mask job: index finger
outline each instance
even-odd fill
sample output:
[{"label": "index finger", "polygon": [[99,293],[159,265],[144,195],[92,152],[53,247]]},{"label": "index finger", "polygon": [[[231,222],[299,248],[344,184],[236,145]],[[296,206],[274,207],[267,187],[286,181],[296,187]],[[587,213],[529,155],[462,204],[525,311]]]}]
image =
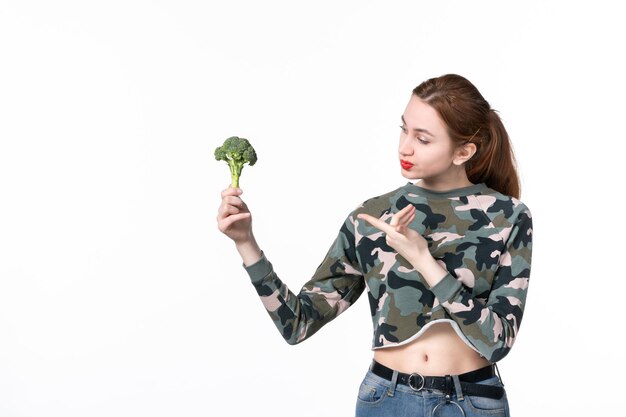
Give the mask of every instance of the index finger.
[{"label": "index finger", "polygon": [[364,220],[376,228],[386,233],[391,233],[394,229],[393,227],[381,220],[377,218],[367,214],[363,213],[357,215],[357,218]]},{"label": "index finger", "polygon": [[223,198],[227,196],[237,196],[241,194],[242,194],[243,191],[239,188],[230,187],[226,189],[224,189],[221,193],[221,197]]}]

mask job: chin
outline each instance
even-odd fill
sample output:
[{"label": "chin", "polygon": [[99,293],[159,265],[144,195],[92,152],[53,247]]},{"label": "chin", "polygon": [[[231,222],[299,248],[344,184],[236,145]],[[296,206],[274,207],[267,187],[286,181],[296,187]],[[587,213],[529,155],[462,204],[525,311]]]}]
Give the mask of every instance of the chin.
[{"label": "chin", "polygon": [[421,177],[414,173],[405,171],[404,169],[401,169],[401,175],[405,178],[409,180],[417,180],[421,178]]}]

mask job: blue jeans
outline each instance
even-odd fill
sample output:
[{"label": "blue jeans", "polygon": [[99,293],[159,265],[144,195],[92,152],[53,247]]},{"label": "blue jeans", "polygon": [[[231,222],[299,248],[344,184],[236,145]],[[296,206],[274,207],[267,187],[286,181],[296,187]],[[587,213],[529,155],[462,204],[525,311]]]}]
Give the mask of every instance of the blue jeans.
[{"label": "blue jeans", "polygon": [[[498,417],[509,417],[508,401],[505,394],[501,399],[493,399],[484,397],[460,395],[454,392],[447,401],[444,392],[433,390],[414,391],[411,387],[395,383],[396,374],[394,371],[394,381],[390,381],[380,377],[368,371],[359,389],[356,407],[356,417],[444,417],[481,417],[485,416]],[[497,375],[489,379],[479,382],[481,384],[503,386]]]}]

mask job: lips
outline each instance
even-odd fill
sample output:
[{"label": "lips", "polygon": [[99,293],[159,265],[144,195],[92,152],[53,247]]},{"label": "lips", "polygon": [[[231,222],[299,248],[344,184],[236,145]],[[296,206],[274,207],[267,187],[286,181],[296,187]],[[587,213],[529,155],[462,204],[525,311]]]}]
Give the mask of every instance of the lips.
[{"label": "lips", "polygon": [[407,161],[403,160],[400,161],[402,167],[404,170],[408,170],[414,166],[413,164]]}]

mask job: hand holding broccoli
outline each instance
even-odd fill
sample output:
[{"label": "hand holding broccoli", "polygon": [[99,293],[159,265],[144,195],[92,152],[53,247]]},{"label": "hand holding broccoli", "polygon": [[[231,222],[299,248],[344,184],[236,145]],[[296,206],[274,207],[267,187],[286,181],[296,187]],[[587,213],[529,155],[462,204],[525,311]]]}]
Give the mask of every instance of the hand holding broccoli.
[{"label": "hand holding broccoli", "polygon": [[243,166],[247,163],[253,166],[257,160],[256,152],[247,139],[235,137],[227,138],[223,145],[215,150],[215,160],[223,160],[228,163],[231,173],[231,186],[222,192],[222,201],[218,211],[217,221],[219,230],[234,241],[245,265],[249,266],[261,259],[262,253],[252,233],[251,214],[247,206],[241,198],[242,191],[239,187],[239,180]]},{"label": "hand holding broccoli", "polygon": [[255,164],[257,160],[257,156],[254,149],[247,139],[234,136],[228,138],[224,141],[223,145],[215,149],[215,157],[217,161],[222,160],[228,163],[231,173],[231,187],[235,188],[239,188],[239,181],[243,167],[247,163],[251,166]]}]

